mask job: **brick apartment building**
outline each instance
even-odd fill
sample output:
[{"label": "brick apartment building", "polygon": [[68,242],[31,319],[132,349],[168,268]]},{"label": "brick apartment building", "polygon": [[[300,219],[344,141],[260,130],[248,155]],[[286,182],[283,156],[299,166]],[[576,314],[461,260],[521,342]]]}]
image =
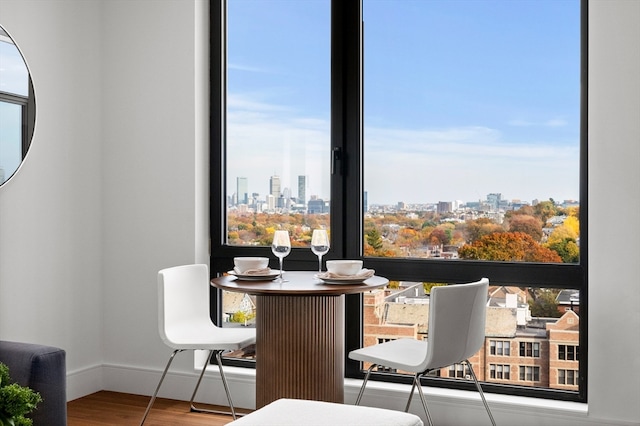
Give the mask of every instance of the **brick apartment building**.
[{"label": "brick apartment building", "polygon": [[[575,311],[567,309],[560,318],[531,318],[527,301],[529,296],[526,290],[515,287],[491,287],[487,303],[487,318],[485,343],[479,352],[470,359],[477,376],[480,381],[578,391],[579,340],[579,316]],[[364,345],[367,346],[403,337],[421,339],[427,337],[429,309],[429,296],[423,294],[421,283],[414,283],[397,290],[378,290],[364,295]],[[441,369],[437,376],[464,378],[469,374],[458,364]]]}]

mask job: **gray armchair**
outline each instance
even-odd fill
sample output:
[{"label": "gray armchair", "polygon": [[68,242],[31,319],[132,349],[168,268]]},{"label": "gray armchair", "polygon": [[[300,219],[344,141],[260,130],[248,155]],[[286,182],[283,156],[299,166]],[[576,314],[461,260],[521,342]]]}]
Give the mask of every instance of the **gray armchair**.
[{"label": "gray armchair", "polygon": [[28,343],[0,341],[0,361],[8,366],[11,379],[22,386],[27,386],[35,391],[39,392],[43,400],[29,416],[33,421],[35,426],[66,426],[67,418],[66,385],[66,354],[64,350],[54,347]]}]

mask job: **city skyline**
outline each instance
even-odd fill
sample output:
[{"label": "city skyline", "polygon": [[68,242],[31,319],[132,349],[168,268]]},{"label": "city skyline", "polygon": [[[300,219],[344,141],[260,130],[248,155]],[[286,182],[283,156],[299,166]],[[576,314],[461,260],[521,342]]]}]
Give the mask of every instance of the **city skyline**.
[{"label": "city skyline", "polygon": [[[268,203],[267,197],[277,198],[287,196],[291,199],[296,199],[298,203],[302,202],[307,203],[312,200],[319,199],[328,202],[332,199],[320,197],[316,194],[309,194],[305,189],[303,192],[303,201],[300,196],[301,184],[306,182],[307,176],[302,175],[297,177],[298,181],[297,192],[293,193],[293,188],[282,186],[278,175],[273,175],[269,177],[268,186],[269,190],[262,193],[255,191],[248,191],[248,178],[243,176],[236,177],[236,190],[228,195],[229,200],[234,197],[236,201],[230,204],[247,204],[257,193],[257,201]],[[498,207],[502,203],[530,205],[535,205],[537,202],[548,201],[554,197],[538,198],[529,200],[517,197],[508,198],[503,196],[502,192],[490,192],[477,199],[467,200],[458,198],[443,200],[425,200],[414,203],[405,202],[404,200],[398,200],[392,203],[368,203],[368,192],[364,191],[363,197],[367,202],[364,204],[376,206],[396,206],[400,204],[408,206],[423,205],[437,205],[440,203],[451,203],[455,206],[477,203],[486,203]],[[579,205],[579,200],[576,198],[567,198],[563,199],[552,199],[558,205],[566,204],[573,205]],[[247,191],[242,193],[240,189],[244,189]],[[278,194],[275,193],[277,187]]]}]

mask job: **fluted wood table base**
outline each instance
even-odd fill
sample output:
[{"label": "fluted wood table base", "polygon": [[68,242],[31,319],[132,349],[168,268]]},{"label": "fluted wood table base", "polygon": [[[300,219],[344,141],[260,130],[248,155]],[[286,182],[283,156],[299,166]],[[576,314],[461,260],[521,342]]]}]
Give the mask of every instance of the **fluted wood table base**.
[{"label": "fluted wood table base", "polygon": [[260,408],[280,398],[305,399],[344,403],[344,314],[345,294],[357,294],[383,287],[388,284],[388,279],[377,276],[355,283],[328,284],[317,278],[317,271],[287,271],[285,277],[288,281],[282,283],[276,280],[241,280],[229,274],[211,280],[212,285],[225,291],[242,292],[257,296],[256,387],[256,408]]},{"label": "fluted wood table base", "polygon": [[257,296],[256,397],[256,409],[260,408],[279,398],[289,398],[306,399],[344,403],[344,295],[307,295],[303,296],[289,295],[262,295]]}]

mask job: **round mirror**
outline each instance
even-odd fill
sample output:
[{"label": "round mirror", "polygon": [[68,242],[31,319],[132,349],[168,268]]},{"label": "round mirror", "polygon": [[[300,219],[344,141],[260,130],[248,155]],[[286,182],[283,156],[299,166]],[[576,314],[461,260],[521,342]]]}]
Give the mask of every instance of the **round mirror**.
[{"label": "round mirror", "polygon": [[32,82],[26,63],[20,51],[8,33],[0,25],[0,186],[11,178],[19,168],[26,155],[30,145],[35,123],[35,100]]}]

